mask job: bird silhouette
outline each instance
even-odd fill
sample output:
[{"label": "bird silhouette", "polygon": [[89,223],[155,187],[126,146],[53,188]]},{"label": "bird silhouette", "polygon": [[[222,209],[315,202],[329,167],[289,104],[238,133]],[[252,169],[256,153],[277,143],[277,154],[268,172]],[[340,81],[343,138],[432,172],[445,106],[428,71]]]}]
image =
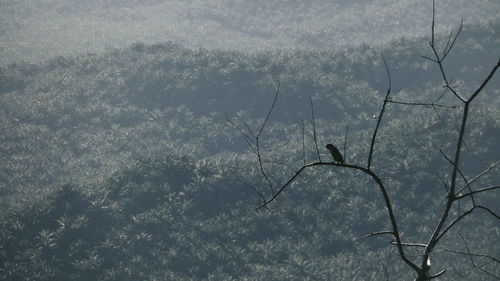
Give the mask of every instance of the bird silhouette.
[{"label": "bird silhouette", "polygon": [[338,149],[332,144],[327,144],[326,147],[329,151],[334,159],[334,161],[341,163],[345,163],[344,159],[343,159],[342,155]]}]

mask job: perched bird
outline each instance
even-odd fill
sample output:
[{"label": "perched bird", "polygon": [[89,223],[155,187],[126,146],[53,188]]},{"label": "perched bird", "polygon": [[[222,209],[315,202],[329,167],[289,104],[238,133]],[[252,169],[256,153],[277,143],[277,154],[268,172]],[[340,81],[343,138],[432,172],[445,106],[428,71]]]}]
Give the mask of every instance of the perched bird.
[{"label": "perched bird", "polygon": [[326,147],[329,151],[333,157],[335,161],[341,163],[345,163],[343,158],[339,150],[332,144],[327,144]]}]

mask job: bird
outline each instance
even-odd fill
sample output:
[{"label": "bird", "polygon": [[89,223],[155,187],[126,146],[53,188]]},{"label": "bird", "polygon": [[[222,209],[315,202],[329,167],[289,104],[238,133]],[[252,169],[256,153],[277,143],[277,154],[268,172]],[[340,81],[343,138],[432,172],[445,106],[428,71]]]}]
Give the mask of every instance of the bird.
[{"label": "bird", "polygon": [[327,144],[326,147],[329,151],[334,159],[334,161],[341,163],[345,163],[344,159],[343,159],[342,155],[338,149],[332,144]]}]

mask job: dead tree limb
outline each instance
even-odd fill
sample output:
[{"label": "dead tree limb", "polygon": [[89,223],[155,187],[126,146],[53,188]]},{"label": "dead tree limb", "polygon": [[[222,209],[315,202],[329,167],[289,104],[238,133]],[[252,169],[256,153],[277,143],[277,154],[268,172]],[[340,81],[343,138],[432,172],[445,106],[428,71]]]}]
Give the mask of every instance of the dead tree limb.
[{"label": "dead tree limb", "polygon": [[[342,169],[351,169],[359,171],[368,176],[377,186],[382,196],[390,224],[393,229],[370,233],[364,237],[370,237],[387,234],[395,238],[390,243],[396,246],[399,258],[410,267],[415,275],[415,281],[428,281],[444,275],[447,269],[443,269],[432,275],[430,256],[435,253],[435,249],[439,242],[456,225],[476,210],[483,210],[496,219],[500,218],[493,210],[474,201],[473,195],[499,189],[500,186],[496,185],[473,190],[471,184],[500,164],[500,160],[473,178],[468,180],[461,166],[462,149],[469,115],[470,106],[495,74],[500,65],[500,58],[477,89],[468,97],[458,92],[459,85],[452,85],[449,80],[443,63],[452,50],[462,30],[463,21],[455,33],[450,32],[444,49],[440,52],[436,46],[435,37],[435,4],[433,0],[431,36],[430,45],[433,57],[423,56],[437,65],[446,90],[450,92],[459,102],[461,109],[460,127],[454,148],[454,156],[448,157],[442,150],[441,152],[451,166],[450,179],[441,178],[447,194],[444,200],[444,208],[436,223],[427,243],[420,243],[402,242],[397,220],[394,213],[392,201],[387,189],[382,180],[372,168],[372,164],[374,156],[374,150],[380,126],[388,103],[421,106],[430,106],[435,109],[439,107],[446,108],[455,108],[455,106],[448,106],[437,104],[444,93],[433,103],[401,102],[391,100],[392,79],[386,59],[382,54],[382,58],[388,78],[388,86],[369,145],[368,160],[366,166],[362,166],[345,162],[324,162],[321,158],[317,138],[314,107],[310,96],[310,101],[314,141],[318,161],[310,163],[305,163],[304,131],[302,135],[302,147],[304,164],[275,191],[265,171],[259,147],[259,139],[275,106],[279,91],[279,86],[272,104],[263,123],[256,135],[249,129],[251,134],[244,133],[240,128],[236,127],[249,146],[254,147],[253,151],[257,156],[261,172],[268,183],[272,192],[272,196],[256,207],[256,211],[265,208],[280,196],[305,170],[323,166],[327,166]],[[472,199],[473,206],[452,220],[450,212],[455,203],[460,205],[460,200],[468,197]],[[422,252],[420,249],[415,256],[408,255],[404,249],[424,248]],[[459,177],[466,183],[462,187],[457,187]],[[467,193],[460,194],[465,188],[469,189]],[[344,153],[345,151],[346,141],[344,141]]]}]

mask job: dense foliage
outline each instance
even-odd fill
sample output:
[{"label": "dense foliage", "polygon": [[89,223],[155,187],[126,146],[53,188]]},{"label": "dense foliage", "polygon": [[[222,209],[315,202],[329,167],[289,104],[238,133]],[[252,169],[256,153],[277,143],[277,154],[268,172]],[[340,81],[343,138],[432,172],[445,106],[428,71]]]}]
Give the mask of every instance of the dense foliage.
[{"label": "dense foliage", "polygon": [[[375,187],[365,178],[329,169],[311,171],[305,178],[306,182],[294,186],[271,212],[254,213],[252,207],[258,202],[252,190],[242,182],[259,176],[248,161],[192,161],[186,158],[167,156],[141,160],[97,183],[82,185],[62,185],[34,204],[21,208],[13,208],[2,216],[0,256],[2,260],[1,279],[8,280],[234,280],[377,280],[384,278],[376,259],[382,258],[389,263],[391,278],[408,279],[407,272],[391,253],[384,239],[365,240],[361,236],[387,225],[386,215]],[[404,238],[417,239],[430,231],[425,225],[437,219],[432,212],[445,194],[438,183],[436,169],[443,161],[436,153],[427,155],[421,153],[446,141],[450,130],[436,130],[429,136],[415,138],[414,136],[444,125],[436,121],[423,120],[412,124],[396,124],[387,129],[379,154],[383,156],[375,164],[385,175],[397,203],[396,208],[402,222]],[[498,240],[494,219],[478,214],[456,229],[466,235],[475,251],[494,255],[500,249],[491,241]],[[481,122],[473,124],[484,133],[486,146],[473,156],[484,159],[494,149],[500,116],[495,112],[481,114]],[[450,273],[448,281],[468,270],[467,259],[443,254],[434,256],[434,262],[444,266],[463,265]],[[498,197],[477,197],[483,204],[494,205]],[[460,240],[452,239],[446,245],[464,250]],[[486,280],[476,272],[471,272],[466,279]],[[431,216],[421,216],[423,212],[431,212]],[[498,175],[484,181],[498,180]],[[416,163],[411,166],[400,163]]]},{"label": "dense foliage", "polygon": [[[149,45],[137,44],[127,49],[104,54],[55,58],[40,64],[17,63],[0,68],[0,139],[2,160],[0,164],[1,227],[0,232],[0,279],[12,280],[380,280],[384,278],[378,259],[388,264],[391,280],[405,280],[411,278],[384,238],[362,239],[364,234],[382,229],[388,223],[380,195],[368,179],[357,174],[333,169],[311,170],[274,205],[272,212],[255,213],[252,208],[260,201],[249,185],[264,186],[253,157],[236,131],[224,119],[224,110],[255,129],[261,121],[273,96],[277,80],[281,81],[281,92],[276,111],[264,136],[265,157],[279,182],[292,172],[283,162],[296,166],[302,162],[301,121],[306,120],[306,157],[314,158],[308,103],[310,94],[316,106],[317,126],[320,143],[342,143],[345,125],[350,127],[345,157],[349,162],[362,163],[366,160],[367,144],[387,81],[379,55],[383,51],[388,59],[396,88],[404,87],[393,99],[424,102],[435,101],[442,93],[439,78],[433,66],[418,56],[426,53],[424,40],[402,40],[391,45],[319,52],[273,52],[249,55],[236,52],[189,50],[174,44]],[[384,178],[393,197],[405,239],[418,240],[427,237],[440,209],[438,202],[445,193],[439,178],[450,171],[450,165],[439,155],[439,148],[449,154],[457,133],[457,109],[444,108],[437,111],[427,107],[412,107],[390,104],[375,153],[374,167]],[[471,113],[464,157],[464,172],[474,175],[485,167],[485,163],[500,159],[499,139],[500,123],[498,87],[488,86]],[[464,92],[476,86],[496,58],[498,25],[467,26],[447,64],[455,80],[464,81]],[[444,246],[465,251],[458,232],[463,233],[475,252],[493,255],[499,251],[498,222],[479,213],[459,225]],[[467,257],[441,252],[432,261],[449,269],[445,280],[454,280],[464,273],[467,280],[486,280],[487,276],[471,269]],[[476,197],[487,206],[496,206],[498,193]],[[499,172],[492,172],[477,184],[489,184],[500,180]],[[451,106],[455,104],[445,95],[438,102]],[[493,263],[488,269],[499,274]],[[497,76],[490,85],[499,85]]]}]

